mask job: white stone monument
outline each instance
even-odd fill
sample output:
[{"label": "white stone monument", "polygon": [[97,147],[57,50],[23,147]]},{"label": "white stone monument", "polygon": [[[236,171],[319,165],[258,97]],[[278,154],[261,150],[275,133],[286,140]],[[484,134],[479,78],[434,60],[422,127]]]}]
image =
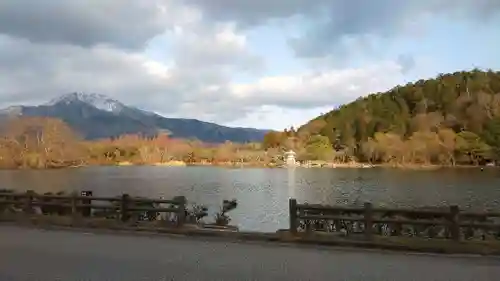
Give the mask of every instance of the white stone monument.
[{"label": "white stone monument", "polygon": [[294,151],[290,150],[286,152],[285,151],[284,157],[285,155],[285,162],[286,166],[291,167],[295,167],[296,165],[296,161],[295,156],[296,158],[296,153]]}]

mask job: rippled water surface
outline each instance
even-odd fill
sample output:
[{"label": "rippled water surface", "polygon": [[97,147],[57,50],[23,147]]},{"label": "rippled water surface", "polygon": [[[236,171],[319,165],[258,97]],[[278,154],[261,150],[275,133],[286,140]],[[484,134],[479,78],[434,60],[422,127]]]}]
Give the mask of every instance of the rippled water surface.
[{"label": "rippled water surface", "polygon": [[93,190],[95,195],[109,196],[125,193],[149,197],[185,195],[189,201],[208,205],[212,214],[216,211],[223,199],[238,198],[239,205],[237,209],[231,212],[232,224],[236,224],[243,230],[274,231],[280,228],[286,228],[288,223],[288,200],[291,196],[301,202],[332,204],[360,204],[369,201],[377,205],[390,206],[436,206],[456,204],[462,208],[485,209],[500,209],[500,169],[444,169],[433,171],[407,171],[392,169],[286,169],[232,169],[208,167],[93,167],[77,169],[38,171],[0,171],[0,188],[9,188],[19,190],[33,189],[39,192],[67,190]]}]

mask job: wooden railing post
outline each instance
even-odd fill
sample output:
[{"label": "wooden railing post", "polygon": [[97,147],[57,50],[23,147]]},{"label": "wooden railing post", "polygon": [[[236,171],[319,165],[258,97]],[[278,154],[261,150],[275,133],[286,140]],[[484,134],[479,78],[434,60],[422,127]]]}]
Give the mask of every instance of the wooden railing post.
[{"label": "wooden railing post", "polygon": [[177,220],[177,225],[178,227],[182,227],[184,225],[186,218],[186,201],[187,201],[185,196],[180,196],[176,199],[178,199],[178,203]]},{"label": "wooden railing post", "polygon": [[364,229],[365,237],[368,241],[373,239],[373,208],[372,203],[368,202],[364,203]]},{"label": "wooden railing post", "polygon": [[74,190],[71,194],[71,215],[73,220],[76,220],[79,216],[78,207],[78,201],[77,196],[78,198],[78,193],[75,191]]},{"label": "wooden railing post", "polygon": [[26,196],[24,202],[23,210],[25,214],[32,214],[33,212],[33,199],[35,192],[32,190],[27,190],[26,192]]},{"label": "wooden railing post", "polygon": [[460,239],[460,232],[459,219],[459,215],[460,211],[458,206],[454,205],[450,207],[449,227],[451,238],[451,239],[455,241],[459,241]]},{"label": "wooden railing post", "polygon": [[297,208],[297,203],[296,199],[292,198],[290,198],[289,201],[289,229],[292,234],[296,234],[297,232],[298,225]]},{"label": "wooden railing post", "polygon": [[130,216],[129,212],[130,196],[127,194],[123,194],[121,200],[120,208],[120,212],[121,216],[120,217],[122,222],[126,222],[129,220]]},{"label": "wooden railing post", "polygon": [[82,199],[81,201],[82,205],[88,205],[81,208],[83,217],[90,217],[92,212],[91,211],[92,208],[91,207],[92,202],[91,197],[93,196],[93,192],[91,191],[81,191],[81,196],[89,197],[89,199]]}]

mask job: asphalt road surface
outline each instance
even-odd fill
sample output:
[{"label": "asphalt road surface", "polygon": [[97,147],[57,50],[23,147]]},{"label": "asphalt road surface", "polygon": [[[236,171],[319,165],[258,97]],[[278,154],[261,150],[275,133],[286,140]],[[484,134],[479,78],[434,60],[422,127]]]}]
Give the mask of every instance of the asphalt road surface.
[{"label": "asphalt road surface", "polygon": [[312,247],[283,246],[267,243],[236,243],[213,240],[136,235],[93,234],[68,231],[53,231],[5,226],[0,226],[0,281],[7,281],[73,281],[104,280],[108,281],[191,280],[237,281],[242,280],[334,280],[375,280],[379,281],[408,280],[427,280],[466,281],[499,280],[500,272],[500,259],[494,258],[444,256],[420,254],[411,254]]}]

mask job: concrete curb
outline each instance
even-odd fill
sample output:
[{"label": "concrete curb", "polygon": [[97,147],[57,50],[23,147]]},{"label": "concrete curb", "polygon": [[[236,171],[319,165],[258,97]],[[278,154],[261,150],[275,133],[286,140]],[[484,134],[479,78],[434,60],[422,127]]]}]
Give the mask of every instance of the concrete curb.
[{"label": "concrete curb", "polygon": [[434,245],[422,243],[408,244],[401,244],[376,241],[351,240],[339,238],[333,238],[317,237],[309,235],[292,236],[287,230],[281,230],[274,233],[246,232],[223,231],[217,230],[167,228],[138,226],[116,225],[101,226],[88,224],[78,225],[66,225],[62,224],[41,222],[34,220],[16,221],[0,219],[0,222],[5,225],[18,226],[48,230],[56,230],[80,232],[87,232],[99,234],[132,235],[161,236],[174,238],[183,237],[190,238],[207,238],[231,242],[257,242],[310,247],[316,246],[384,251],[405,252],[435,254],[458,255],[491,256],[500,256],[500,241],[498,249],[487,249],[486,251],[484,246],[475,248],[473,244],[461,243],[456,244],[446,243],[439,245]]}]

